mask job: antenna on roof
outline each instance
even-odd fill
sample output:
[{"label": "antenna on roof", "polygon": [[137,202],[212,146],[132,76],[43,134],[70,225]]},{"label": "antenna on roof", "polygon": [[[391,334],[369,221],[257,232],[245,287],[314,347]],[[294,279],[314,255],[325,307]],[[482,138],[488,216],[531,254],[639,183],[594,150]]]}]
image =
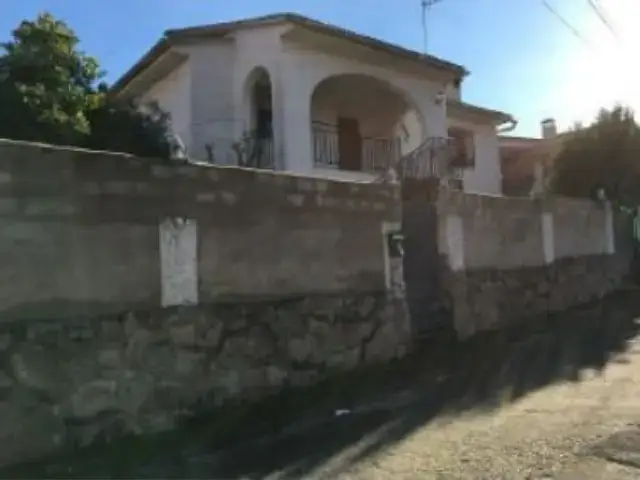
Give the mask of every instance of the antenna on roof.
[{"label": "antenna on roof", "polygon": [[425,54],[429,53],[428,52],[428,31],[427,26],[428,14],[432,6],[438,3],[443,0],[421,0],[422,12],[422,17],[423,39],[423,49]]}]

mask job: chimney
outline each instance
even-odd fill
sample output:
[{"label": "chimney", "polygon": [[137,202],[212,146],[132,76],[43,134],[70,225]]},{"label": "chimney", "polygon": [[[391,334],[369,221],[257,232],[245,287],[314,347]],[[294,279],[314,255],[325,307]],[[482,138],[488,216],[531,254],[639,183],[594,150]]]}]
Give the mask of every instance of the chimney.
[{"label": "chimney", "polygon": [[542,137],[544,139],[548,139],[557,136],[557,129],[556,122],[554,118],[548,118],[541,121],[541,125]]}]

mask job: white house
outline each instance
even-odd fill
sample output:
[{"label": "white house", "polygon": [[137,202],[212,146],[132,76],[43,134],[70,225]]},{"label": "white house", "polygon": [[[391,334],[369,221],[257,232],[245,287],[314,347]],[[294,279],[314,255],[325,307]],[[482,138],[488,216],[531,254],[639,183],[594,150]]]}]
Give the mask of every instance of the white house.
[{"label": "white house", "polygon": [[127,72],[113,86],[113,93],[122,99],[134,99],[142,103],[155,102],[170,115],[173,131],[179,135],[192,158],[227,163],[237,161],[232,145],[245,137],[257,166],[286,170],[302,174],[363,180],[376,178],[395,159],[430,141],[452,137],[467,148],[465,155],[470,160],[461,174],[465,190],[498,194],[502,191],[497,128],[505,124],[515,124],[512,117],[504,113],[469,105],[461,101],[461,83],[468,73],[462,66],[294,14],[277,14],[253,19],[169,31]]}]

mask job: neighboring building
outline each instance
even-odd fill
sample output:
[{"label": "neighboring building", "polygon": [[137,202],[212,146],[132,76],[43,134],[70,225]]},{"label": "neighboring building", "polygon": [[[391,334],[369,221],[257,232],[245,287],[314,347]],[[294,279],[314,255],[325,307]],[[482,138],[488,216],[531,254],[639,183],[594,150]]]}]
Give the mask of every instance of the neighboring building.
[{"label": "neighboring building", "polygon": [[456,159],[465,190],[501,194],[502,186],[497,128],[501,125],[516,122],[505,113],[469,105],[461,101],[461,86],[467,71],[461,66],[294,14],[278,14],[248,20],[168,31],[113,87],[114,94],[123,99],[136,99],[142,104],[156,102],[171,115],[172,127],[187,147],[190,157],[222,163],[237,162],[232,145],[244,136],[255,164],[263,167],[287,170],[303,174],[363,180],[375,179],[398,157],[432,141],[452,137],[458,146]]},{"label": "neighboring building", "polygon": [[560,152],[567,137],[567,133],[558,134],[555,119],[549,118],[541,122],[541,138],[506,136],[499,137],[503,184],[503,194],[509,196],[527,196],[542,193],[546,187],[548,179],[554,160]]}]

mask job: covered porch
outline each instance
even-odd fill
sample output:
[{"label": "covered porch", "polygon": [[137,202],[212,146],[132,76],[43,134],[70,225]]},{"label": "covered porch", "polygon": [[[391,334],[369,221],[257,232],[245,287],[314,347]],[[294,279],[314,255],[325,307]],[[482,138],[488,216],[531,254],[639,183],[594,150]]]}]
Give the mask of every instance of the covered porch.
[{"label": "covered porch", "polygon": [[418,147],[424,139],[424,126],[419,114],[403,94],[379,79],[360,74],[344,74],[330,77],[317,84],[311,96],[310,118],[312,163],[314,171],[330,177],[349,178],[363,178],[381,176],[405,154]]},{"label": "covered porch", "polygon": [[[243,94],[240,118],[245,126],[244,137],[250,140],[253,161],[248,166],[290,171],[299,174],[349,180],[373,181],[383,176],[403,157],[412,160],[402,163],[424,171],[420,175],[437,177],[457,188],[462,188],[462,178],[474,169],[479,148],[476,141],[478,135],[465,124],[451,124],[449,115],[459,116],[459,101],[447,97],[446,88],[452,80],[443,73],[421,66],[398,63],[391,68],[389,63],[381,64],[372,56],[366,63],[356,60],[357,56],[347,58],[344,49],[334,49],[330,54],[312,45],[296,42],[283,52],[279,62],[255,63],[238,73]],[[492,123],[483,118],[488,134],[495,136]]]},{"label": "covered porch", "polygon": [[410,94],[380,75],[368,73],[317,72],[318,80],[286,75],[259,66],[248,77],[245,89],[244,123],[247,127],[245,133],[251,138],[253,162],[250,166],[283,170],[330,178],[371,181],[383,175],[404,155],[414,150],[431,137],[447,138],[444,105],[437,103],[437,91],[426,90],[418,103]]}]

